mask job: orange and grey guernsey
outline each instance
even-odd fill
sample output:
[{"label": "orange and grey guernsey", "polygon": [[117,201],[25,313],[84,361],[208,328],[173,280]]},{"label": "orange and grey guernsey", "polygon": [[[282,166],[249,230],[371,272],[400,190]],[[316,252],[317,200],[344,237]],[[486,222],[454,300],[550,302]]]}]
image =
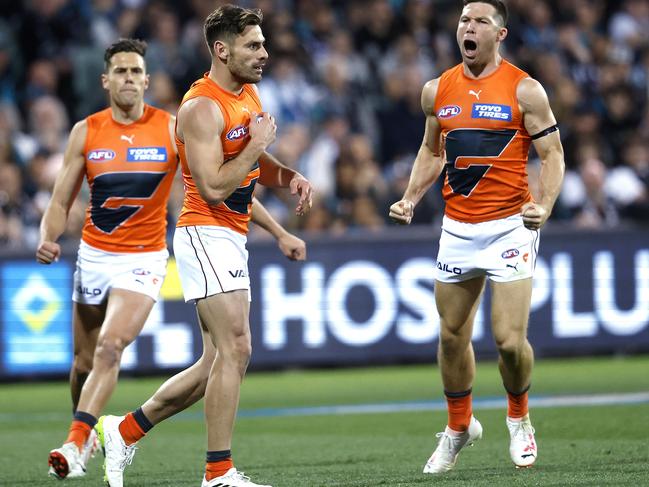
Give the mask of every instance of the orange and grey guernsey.
[{"label": "orange and grey guernsey", "polygon": [[143,115],[134,123],[124,124],[114,121],[110,107],[87,117],[87,135],[84,149],[86,177],[90,188],[90,197],[81,239],[92,247],[110,252],[148,252],[166,249],[166,206],[178,161],[169,129],[171,114],[145,104]]},{"label": "orange and grey guernsey", "polygon": [[491,74],[481,79],[473,79],[465,76],[462,63],[444,72],[439,81],[434,110],[441,127],[446,173],[443,190],[447,216],[460,222],[475,223],[504,218],[518,213],[523,205],[532,200],[528,187],[526,166],[531,139],[524,126],[516,94],[518,83],[529,75],[503,59],[501,65]]},{"label": "orange and grey guernsey", "polygon": [[[201,197],[191,174],[187,161],[184,142],[176,135],[185,191],[183,206],[176,227],[193,226],[218,226],[225,227],[244,235],[248,232],[254,188],[260,173],[257,162],[237,189],[221,203],[217,205],[210,205]],[[253,85],[244,84],[241,92],[237,95],[225,90],[208,77],[207,72],[203,78],[194,82],[183,98],[181,105],[195,97],[205,97],[215,101],[220,108],[224,121],[224,128],[220,135],[225,163],[239,155],[249,141],[248,128],[252,112],[262,113],[261,103]]]}]

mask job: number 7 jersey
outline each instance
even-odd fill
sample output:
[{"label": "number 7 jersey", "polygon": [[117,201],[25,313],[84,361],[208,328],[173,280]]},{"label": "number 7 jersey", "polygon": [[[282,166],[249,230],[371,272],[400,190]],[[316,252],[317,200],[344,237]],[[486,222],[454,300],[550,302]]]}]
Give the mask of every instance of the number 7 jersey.
[{"label": "number 7 jersey", "polygon": [[528,187],[526,166],[531,139],[524,126],[516,95],[518,83],[529,75],[503,59],[501,64],[492,74],[480,79],[468,78],[464,73],[462,63],[448,70],[440,78],[434,108],[441,130],[445,161],[445,177],[443,195],[446,202],[446,215],[454,220],[470,223],[476,223],[504,218],[518,213],[523,205],[532,200]]},{"label": "number 7 jersey", "polygon": [[81,239],[91,247],[110,252],[148,252],[166,249],[167,204],[178,160],[169,129],[171,115],[146,104],[141,118],[130,124],[121,124],[112,118],[111,109],[104,110],[87,117],[87,136],[84,150],[86,176],[90,189],[90,197]]}]

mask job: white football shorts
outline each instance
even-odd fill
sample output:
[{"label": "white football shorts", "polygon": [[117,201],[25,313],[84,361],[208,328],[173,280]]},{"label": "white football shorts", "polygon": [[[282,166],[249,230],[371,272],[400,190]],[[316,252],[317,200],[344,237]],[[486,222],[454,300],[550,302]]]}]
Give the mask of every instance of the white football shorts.
[{"label": "white football shorts", "polygon": [[524,227],[522,217],[518,214],[506,218],[478,223],[463,223],[444,216],[437,260],[436,280],[447,283],[460,282],[480,276],[487,276],[490,280],[498,282],[509,282],[532,277],[537,258],[540,234],[538,230],[530,230]]},{"label": "white football shorts", "polygon": [[248,252],[246,248],[247,237],[225,227],[215,226],[185,226],[176,228],[173,241],[173,247],[182,287],[185,301],[189,302],[208,297],[212,295],[237,290],[248,290],[250,300],[250,284],[248,268]]},{"label": "white football shorts", "polygon": [[121,253],[114,253],[94,248],[81,241],[79,248],[74,276],[73,301],[83,304],[100,304],[107,296],[110,288],[119,288],[141,293],[149,296],[156,302],[166,274],[168,254],[167,249],[153,252]]}]

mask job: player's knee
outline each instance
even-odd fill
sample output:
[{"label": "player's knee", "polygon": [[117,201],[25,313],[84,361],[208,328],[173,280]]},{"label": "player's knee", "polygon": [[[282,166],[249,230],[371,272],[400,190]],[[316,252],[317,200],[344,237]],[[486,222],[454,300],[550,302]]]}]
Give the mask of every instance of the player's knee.
[{"label": "player's knee", "polygon": [[98,342],[94,357],[94,361],[95,363],[99,362],[107,366],[112,366],[120,362],[123,350],[129,344],[117,337],[105,337]]},{"label": "player's knee", "polygon": [[72,367],[74,373],[78,375],[86,375],[90,373],[92,369],[93,357],[92,353],[84,352],[75,352]]},{"label": "player's knee", "polygon": [[231,356],[241,370],[245,371],[250,360],[252,353],[252,348],[250,338],[248,335],[241,335],[234,340],[231,352]]},{"label": "player's knee", "polygon": [[440,332],[440,342],[443,348],[447,350],[456,351],[467,347],[470,342],[470,336],[461,328],[445,326],[442,326]]},{"label": "player's knee", "polygon": [[520,336],[514,335],[504,337],[495,337],[496,346],[500,355],[504,359],[512,358],[516,358],[521,352],[525,342],[525,338]]}]

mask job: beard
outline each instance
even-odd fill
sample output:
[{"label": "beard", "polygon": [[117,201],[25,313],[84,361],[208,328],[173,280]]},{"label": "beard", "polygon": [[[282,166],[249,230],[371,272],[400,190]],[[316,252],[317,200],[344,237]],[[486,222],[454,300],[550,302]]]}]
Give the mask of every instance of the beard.
[{"label": "beard", "polygon": [[257,72],[252,68],[240,62],[236,59],[230,58],[228,63],[228,67],[233,78],[239,83],[243,84],[252,83],[256,83],[260,81],[262,77],[262,74]]}]

